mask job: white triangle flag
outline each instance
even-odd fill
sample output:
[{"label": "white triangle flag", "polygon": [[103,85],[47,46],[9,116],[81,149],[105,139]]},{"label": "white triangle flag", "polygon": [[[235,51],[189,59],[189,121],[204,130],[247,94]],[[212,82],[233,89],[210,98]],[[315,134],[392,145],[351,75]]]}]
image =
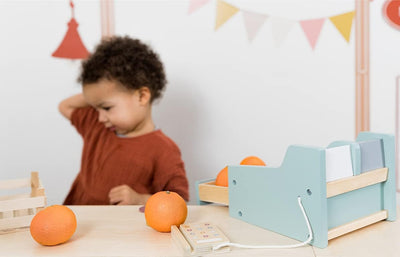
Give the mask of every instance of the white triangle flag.
[{"label": "white triangle flag", "polygon": [[288,33],[291,29],[295,23],[295,21],[278,17],[272,17],[270,18],[271,24],[271,28],[273,36],[276,46],[280,46],[285,39]]},{"label": "white triangle flag", "polygon": [[253,12],[247,11],[242,10],[244,21],[245,26],[248,38],[250,42],[254,39],[260,29],[268,17],[268,15]]}]

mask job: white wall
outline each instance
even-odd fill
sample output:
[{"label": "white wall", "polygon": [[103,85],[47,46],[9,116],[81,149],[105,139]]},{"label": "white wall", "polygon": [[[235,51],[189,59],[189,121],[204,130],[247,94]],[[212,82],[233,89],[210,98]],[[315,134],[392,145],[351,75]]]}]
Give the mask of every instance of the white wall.
[{"label": "white wall", "polygon": [[[154,117],[157,125],[181,147],[191,187],[191,203],[195,202],[194,181],[214,177],[226,164],[238,164],[246,155],[258,155],[269,165],[279,166],[289,144],[299,144],[323,146],[334,140],[354,138],[354,84],[354,25],[349,44],[342,38],[332,23],[326,20],[315,50],[311,49],[298,23],[294,26],[281,46],[277,48],[272,40],[271,23],[266,22],[253,42],[248,43],[241,13],[237,14],[215,33],[214,28],[216,4],[214,0],[190,16],[186,13],[190,1],[121,1],[115,0],[116,34],[138,37],[153,46],[165,63],[169,83],[163,99],[154,106]],[[21,1],[1,0],[0,8],[0,107],[5,115],[0,120],[0,179],[24,177],[32,170],[38,170],[47,192],[49,204],[61,203],[79,169],[82,142],[75,130],[58,114],[57,105],[64,98],[81,90],[75,79],[79,70],[79,62],[53,58],[51,54],[57,47],[65,34],[70,15],[68,1]],[[382,1],[372,1],[371,6],[371,131],[394,133],[394,100],[395,78],[399,73],[400,51],[397,50],[400,43],[400,33],[387,25],[381,16]],[[354,10],[354,2],[341,0],[331,1],[310,0],[262,1],[227,1],[241,8],[295,20],[326,17]],[[80,25],[79,32],[90,52],[101,37],[99,1],[75,0],[76,18]]]}]

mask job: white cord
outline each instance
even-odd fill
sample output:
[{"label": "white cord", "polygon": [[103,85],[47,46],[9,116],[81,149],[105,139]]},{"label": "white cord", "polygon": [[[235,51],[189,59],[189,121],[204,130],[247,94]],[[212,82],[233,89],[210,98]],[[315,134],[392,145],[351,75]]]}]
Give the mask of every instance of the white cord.
[{"label": "white cord", "polygon": [[302,204],[300,195],[299,197],[298,195],[298,203],[301,210],[306,221],[309,233],[309,236],[307,240],[303,242],[297,244],[287,245],[269,245],[259,246],[245,245],[234,243],[226,243],[218,245],[213,247],[213,250],[217,250],[220,248],[227,246],[232,246],[240,248],[264,249],[278,249],[295,248],[303,246],[311,242],[313,238],[313,235],[310,223],[307,215]]}]

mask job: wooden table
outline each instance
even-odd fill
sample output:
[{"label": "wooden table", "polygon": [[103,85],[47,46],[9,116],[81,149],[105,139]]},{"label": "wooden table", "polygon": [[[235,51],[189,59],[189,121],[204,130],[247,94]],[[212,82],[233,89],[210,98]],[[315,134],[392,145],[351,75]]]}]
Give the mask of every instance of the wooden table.
[{"label": "wooden table", "polygon": [[[77,216],[78,224],[77,230],[71,239],[67,243],[51,247],[40,246],[31,238],[29,229],[25,229],[12,233],[0,234],[0,256],[153,256],[182,256],[181,250],[173,243],[170,233],[159,233],[146,225],[144,214],[138,211],[140,206],[70,206]],[[392,222],[384,221],[329,241],[328,247],[324,249],[308,246],[291,249],[244,249],[234,248],[228,253],[207,255],[210,256],[280,256],[313,257],[317,256],[326,257],[373,257],[380,256],[391,257],[400,256],[400,221]],[[207,206],[190,206],[186,223],[205,222],[216,223],[232,242],[244,244],[262,245],[288,244],[299,243],[297,241],[264,229],[251,225],[239,220],[229,217],[228,208],[224,206],[209,205]]]}]

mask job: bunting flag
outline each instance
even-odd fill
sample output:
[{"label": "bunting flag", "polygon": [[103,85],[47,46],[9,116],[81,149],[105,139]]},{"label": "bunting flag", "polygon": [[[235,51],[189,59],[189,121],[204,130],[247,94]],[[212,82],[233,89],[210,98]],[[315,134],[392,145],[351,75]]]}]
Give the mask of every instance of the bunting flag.
[{"label": "bunting flag", "polygon": [[262,14],[246,11],[242,11],[243,13],[244,23],[248,37],[249,41],[251,42],[255,37],[267,18],[269,16]]},{"label": "bunting flag", "polygon": [[239,9],[221,0],[217,0],[217,12],[216,19],[215,30],[216,30],[220,27],[228,20],[239,11]]},{"label": "bunting flag", "polygon": [[355,13],[353,10],[352,12],[350,12],[335,16],[329,18],[341,34],[346,40],[348,43],[350,39],[350,34],[353,20]]},{"label": "bunting flag", "polygon": [[211,0],[191,0],[189,5],[188,14],[190,14],[196,11],[209,2]]},{"label": "bunting flag", "polygon": [[323,23],[324,25],[325,18],[320,18],[322,19],[318,19],[306,20],[300,21],[300,24],[313,50],[315,50],[314,49],[320,33],[322,29]]},{"label": "bunting flag", "polygon": [[295,23],[294,21],[278,17],[271,17],[272,33],[276,46],[280,46]]},{"label": "bunting flag", "polygon": [[[350,37],[353,20],[355,15],[355,11],[347,12],[339,15],[314,19],[294,21],[286,18],[272,16],[255,12],[242,10],[230,4],[223,0],[217,0],[215,30],[217,30],[238,12],[241,11],[243,14],[244,25],[246,30],[247,36],[249,41],[252,42],[267,19],[271,22],[272,35],[276,45],[279,46],[284,41],[293,25],[298,22],[300,25],[311,47],[314,50],[326,19],[329,18],[336,28],[348,43],[350,41]],[[189,8],[189,13],[193,12],[210,1],[211,0],[191,0]]]}]

